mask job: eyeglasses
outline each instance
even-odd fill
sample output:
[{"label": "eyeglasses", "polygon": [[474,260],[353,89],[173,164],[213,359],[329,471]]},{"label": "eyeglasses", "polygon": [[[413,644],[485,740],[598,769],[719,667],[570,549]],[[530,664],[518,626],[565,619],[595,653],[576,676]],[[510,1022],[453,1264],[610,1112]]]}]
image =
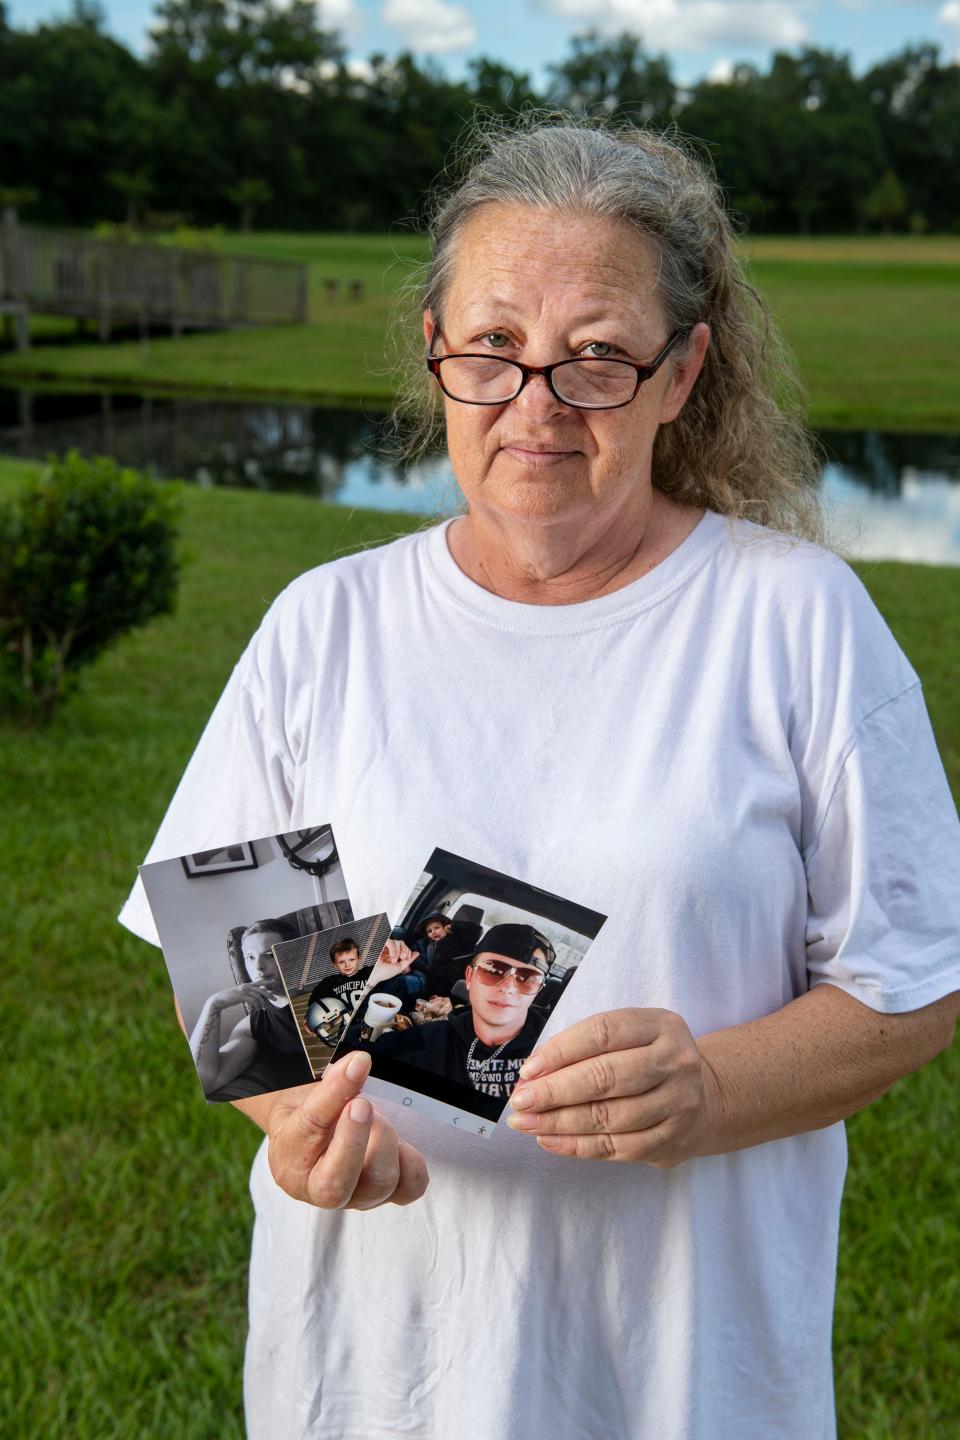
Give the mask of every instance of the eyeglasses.
[{"label": "eyeglasses", "polygon": [[533,366],[492,355],[462,353],[440,356],[427,354],[427,367],[449,399],[462,403],[478,405],[503,405],[517,398],[533,376],[542,375],[556,399],[570,407],[594,410],[620,408],[634,399],[641,385],[654,375],[679,340],[691,333],[689,327],[676,330],[659,353],[649,363],[643,364],[629,360],[577,357],[544,366]]},{"label": "eyeglasses", "polygon": [[501,985],[508,977],[513,976],[519,991],[524,994],[533,994],[544,984],[543,972],[526,967],[521,968],[494,960],[482,960],[475,963],[473,968],[478,980],[485,986],[493,987]]}]

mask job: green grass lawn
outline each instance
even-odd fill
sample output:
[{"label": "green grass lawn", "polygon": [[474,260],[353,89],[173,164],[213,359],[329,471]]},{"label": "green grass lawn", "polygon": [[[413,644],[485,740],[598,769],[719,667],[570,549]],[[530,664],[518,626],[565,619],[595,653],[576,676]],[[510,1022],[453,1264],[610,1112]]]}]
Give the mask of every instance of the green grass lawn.
[{"label": "green grass lawn", "polygon": [[[28,734],[0,725],[0,784],[7,957],[0,980],[0,1002],[10,1018],[3,1050],[5,1224],[0,1235],[2,1350],[0,1365],[0,1432],[12,1440],[239,1440],[245,1272],[251,1221],[245,1177],[258,1137],[251,1123],[228,1107],[205,1107],[173,1013],[162,959],[113,921],[207,714],[242,647],[270,600],[293,575],[326,558],[415,528],[420,519],[344,510],[297,497],[190,488],[183,491],[184,541],[190,556],[177,613],[130,637],[98,663],[81,691],[48,730]],[[843,1440],[946,1440],[956,1432],[955,1356],[960,1334],[960,1284],[956,1263],[960,1183],[955,1147],[960,1117],[960,1056],[953,1051],[850,1122],[851,1165],[843,1223],[836,1342],[839,1410]],[[924,680],[934,721],[955,789],[960,789],[960,700],[951,667],[960,647],[960,571],[874,562],[860,571]],[[0,460],[0,495],[31,469]]]},{"label": "green grass lawn", "polygon": [[[955,344],[960,325],[960,237],[757,238],[748,245],[753,278],[785,328],[810,395],[810,421],[818,427],[960,430],[960,385],[956,383]],[[110,344],[38,344],[27,356],[0,353],[0,381],[31,377],[67,383],[83,380],[142,389],[210,389],[242,395],[284,395],[387,405],[395,388],[387,335],[392,300],[426,253],[423,239],[399,227],[392,235],[230,234],[220,241],[229,252],[306,261],[310,266],[311,324],[153,340],[145,350],[135,340]],[[325,278],[362,279],[367,289],[363,301],[327,300],[322,285]],[[49,321],[37,319],[38,339],[57,333]]]}]

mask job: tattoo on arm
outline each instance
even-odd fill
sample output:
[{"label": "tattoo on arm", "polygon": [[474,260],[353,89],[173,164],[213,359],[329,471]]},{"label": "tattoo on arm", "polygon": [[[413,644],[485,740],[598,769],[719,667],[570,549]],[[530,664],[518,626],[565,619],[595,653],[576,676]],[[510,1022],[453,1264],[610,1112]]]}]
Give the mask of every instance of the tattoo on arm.
[{"label": "tattoo on arm", "polygon": [[194,1062],[199,1066],[206,1047],[212,1033],[219,1030],[220,1018],[220,1012],[213,1008],[194,1048]]}]

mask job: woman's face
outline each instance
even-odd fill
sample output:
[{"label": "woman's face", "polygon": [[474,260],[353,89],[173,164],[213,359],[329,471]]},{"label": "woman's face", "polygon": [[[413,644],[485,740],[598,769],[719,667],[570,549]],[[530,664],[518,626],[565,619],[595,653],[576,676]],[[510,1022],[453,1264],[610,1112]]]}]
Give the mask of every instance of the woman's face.
[{"label": "woman's face", "polygon": [[[624,222],[511,205],[489,204],[474,215],[461,235],[435,353],[484,352],[540,366],[577,356],[614,357],[646,362],[656,356],[670,336],[656,287],[657,248]],[[454,472],[473,513],[516,523],[578,522],[603,525],[648,513],[652,450],[658,426],[677,416],[698,374],[710,333],[705,325],[696,327],[686,357],[669,358],[626,407],[604,411],[577,410],[555,399],[542,377],[533,377],[517,399],[500,406],[473,406],[445,399],[448,447]],[[433,336],[433,318],[427,311],[423,323],[428,344]]]}]

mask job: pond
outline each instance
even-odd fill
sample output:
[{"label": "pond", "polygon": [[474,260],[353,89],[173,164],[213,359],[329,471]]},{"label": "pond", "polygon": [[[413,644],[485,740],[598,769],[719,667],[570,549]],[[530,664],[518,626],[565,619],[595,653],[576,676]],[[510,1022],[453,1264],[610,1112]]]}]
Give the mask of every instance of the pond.
[{"label": "pond", "polygon": [[[103,453],[161,476],[179,476],[205,486],[225,485],[307,494],[343,505],[426,514],[450,514],[459,508],[460,495],[442,454],[405,468],[387,454],[382,415],[282,401],[249,403],[179,396],[159,398],[117,393],[72,393],[0,389],[0,453],[40,458],[74,448],[85,454]],[[960,565],[960,435],[830,431],[821,435],[828,457],[822,481],[834,540],[853,556]]]}]

